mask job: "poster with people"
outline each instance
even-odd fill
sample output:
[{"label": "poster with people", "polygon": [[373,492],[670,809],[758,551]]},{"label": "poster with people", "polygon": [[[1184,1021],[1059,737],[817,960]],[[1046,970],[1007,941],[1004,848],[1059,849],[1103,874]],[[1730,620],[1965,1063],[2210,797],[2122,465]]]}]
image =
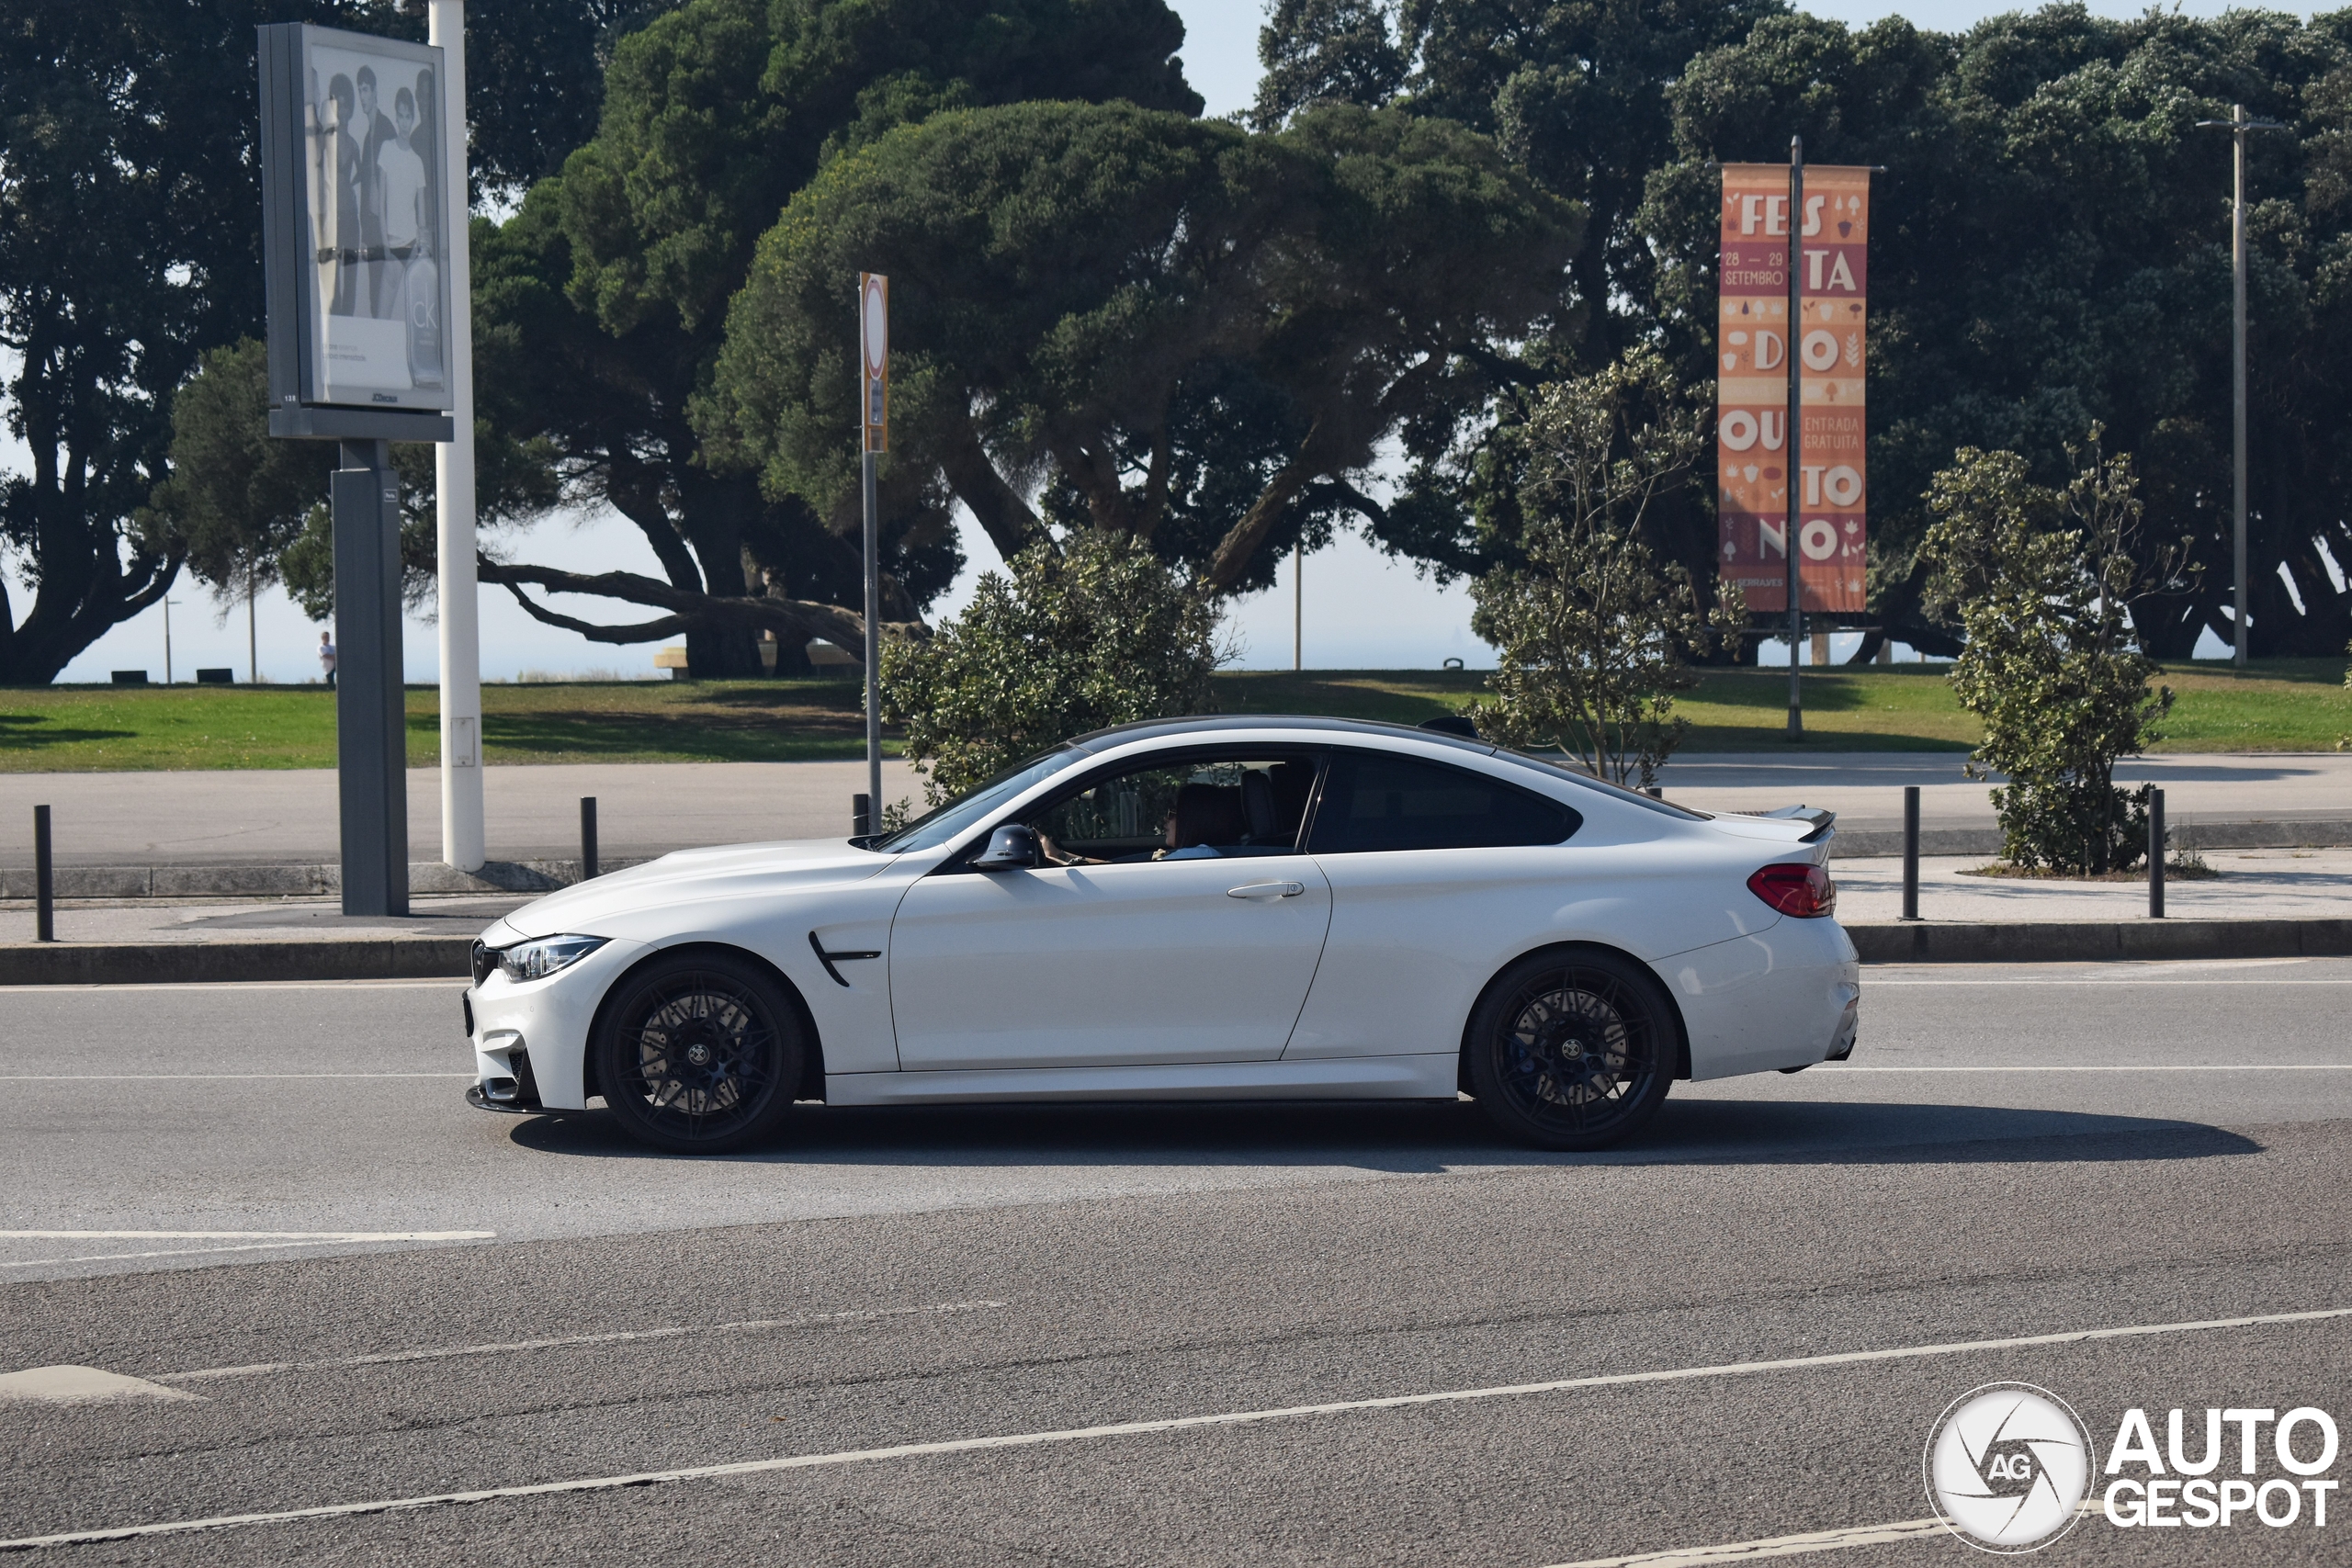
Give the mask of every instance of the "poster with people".
[{"label": "poster with people", "polygon": [[304,175],[311,261],[303,305],[308,316],[311,397],[317,402],[440,409],[450,407],[444,333],[447,306],[437,49],[322,28],[305,28],[302,50]]},{"label": "poster with people", "polygon": [[[1795,455],[1804,610],[1860,614],[1867,605],[1866,398],[1867,269],[1870,169],[1858,166],[1808,165],[1804,171],[1804,214],[1792,244],[1787,164],[1722,164],[1717,447],[1719,549],[1722,577],[1741,585],[1751,611],[1786,609],[1790,479],[1788,360],[1792,344],[1799,362],[1803,401]],[[1791,332],[1787,267],[1792,249],[1799,261],[1799,321]]]}]

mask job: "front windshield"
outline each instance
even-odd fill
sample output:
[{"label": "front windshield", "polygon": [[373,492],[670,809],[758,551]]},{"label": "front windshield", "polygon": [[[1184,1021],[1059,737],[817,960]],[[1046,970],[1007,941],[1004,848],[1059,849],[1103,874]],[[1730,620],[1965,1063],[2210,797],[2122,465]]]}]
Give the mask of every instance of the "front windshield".
[{"label": "front windshield", "polygon": [[1025,790],[1090,755],[1073,747],[1066,746],[1023,763],[962,797],[939,807],[873,846],[877,852],[899,853],[928,850],[943,845]]},{"label": "front windshield", "polygon": [[1563,761],[1505,749],[1497,754],[1541,769],[1546,773],[1567,780],[1580,786],[1608,795],[1655,812],[1686,819],[1706,819],[1709,814],[1690,810],[1596,777]]}]

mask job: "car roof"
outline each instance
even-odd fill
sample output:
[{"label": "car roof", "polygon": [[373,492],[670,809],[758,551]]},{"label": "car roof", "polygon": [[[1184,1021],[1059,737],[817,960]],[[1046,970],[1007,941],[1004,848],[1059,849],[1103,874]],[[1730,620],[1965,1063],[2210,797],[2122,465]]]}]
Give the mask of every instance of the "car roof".
[{"label": "car roof", "polygon": [[1498,748],[1491,743],[1413,726],[1380,721],[1294,715],[1211,715],[1148,720],[1105,728],[1075,738],[1071,746],[1091,752],[1131,741],[1197,734],[1232,734],[1272,729],[1323,731],[1393,739],[1405,738],[1481,755],[1494,755]]}]

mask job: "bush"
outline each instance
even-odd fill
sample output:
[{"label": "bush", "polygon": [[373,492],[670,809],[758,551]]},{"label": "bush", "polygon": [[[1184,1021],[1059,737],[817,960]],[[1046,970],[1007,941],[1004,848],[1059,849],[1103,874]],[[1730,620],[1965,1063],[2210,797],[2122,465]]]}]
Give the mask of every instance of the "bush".
[{"label": "bush", "polygon": [[1661,362],[1641,353],[1613,367],[1544,389],[1520,434],[1526,471],[1518,491],[1525,566],[1497,568],[1474,585],[1474,631],[1499,650],[1491,704],[1473,710],[1482,734],[1513,749],[1557,748],[1596,776],[1648,786],[1688,728],[1672,711],[1674,694],[1696,683],[1683,658],[1744,625],[1747,613],[1737,588],[1729,586],[1714,613],[1702,610],[1689,574],[1678,562],[1661,565],[1641,534],[1652,501],[1680,480],[1703,448],[1702,415],[1686,406]]},{"label": "bush", "polygon": [[1022,761],[1075,736],[1123,723],[1202,712],[1209,706],[1211,675],[1227,655],[1218,641],[1216,605],[1129,536],[1084,529],[1061,543],[1040,541],[1010,561],[1012,575],[984,573],[967,610],[925,639],[894,635],[884,645],[880,678],[884,718],[905,727],[907,753],[924,778],[928,801],[943,804]]},{"label": "bush", "polygon": [[1982,720],[1985,738],[1968,765],[1971,777],[2005,774],[2009,783],[1992,791],[2008,862],[2018,866],[2098,873],[2130,870],[2145,852],[2151,785],[2129,792],[2113,784],[2113,765],[2160,737],[2155,726],[2173,703],[2170,688],[2147,689],[2158,668],[2137,646],[2127,614],[2132,602],[2169,578],[2186,546],[2138,557],[2156,562],[2150,573],[2134,561],[2141,508],[2130,458],[2101,456],[2095,428],[2088,459],[2070,447],[2077,470],[2063,492],[2031,483],[2024,460],[2012,452],[1962,449],[1932,482],[1927,500],[1937,519],[1924,542],[1937,594],[1956,608],[1967,642],[1951,677],[1961,705]]}]

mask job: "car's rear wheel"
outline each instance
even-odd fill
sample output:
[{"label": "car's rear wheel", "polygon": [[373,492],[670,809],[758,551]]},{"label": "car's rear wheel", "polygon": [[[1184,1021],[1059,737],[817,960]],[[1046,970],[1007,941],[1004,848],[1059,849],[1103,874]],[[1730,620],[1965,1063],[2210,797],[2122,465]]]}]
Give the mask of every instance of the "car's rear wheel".
[{"label": "car's rear wheel", "polygon": [[1678,1035],[1670,1007],[1655,979],[1631,962],[1607,953],[1570,950],[1532,955],[1509,967],[1489,987],[1474,1015],[1466,1042],[1470,1086],[1478,1104],[1500,1130],[1516,1140],[1554,1150],[1590,1150],[1612,1145],[1645,1127],[1664,1101],[1674,1073]]},{"label": "car's rear wheel", "polygon": [[797,1013],[773,980],[752,965],[719,954],[693,953],[654,963],[628,976],[603,1018],[594,1044],[598,1084],[615,1117],[635,1136],[660,1148],[680,1153],[719,1153],[740,1148],[774,1134],[789,1111],[802,1073],[805,1045]]}]

